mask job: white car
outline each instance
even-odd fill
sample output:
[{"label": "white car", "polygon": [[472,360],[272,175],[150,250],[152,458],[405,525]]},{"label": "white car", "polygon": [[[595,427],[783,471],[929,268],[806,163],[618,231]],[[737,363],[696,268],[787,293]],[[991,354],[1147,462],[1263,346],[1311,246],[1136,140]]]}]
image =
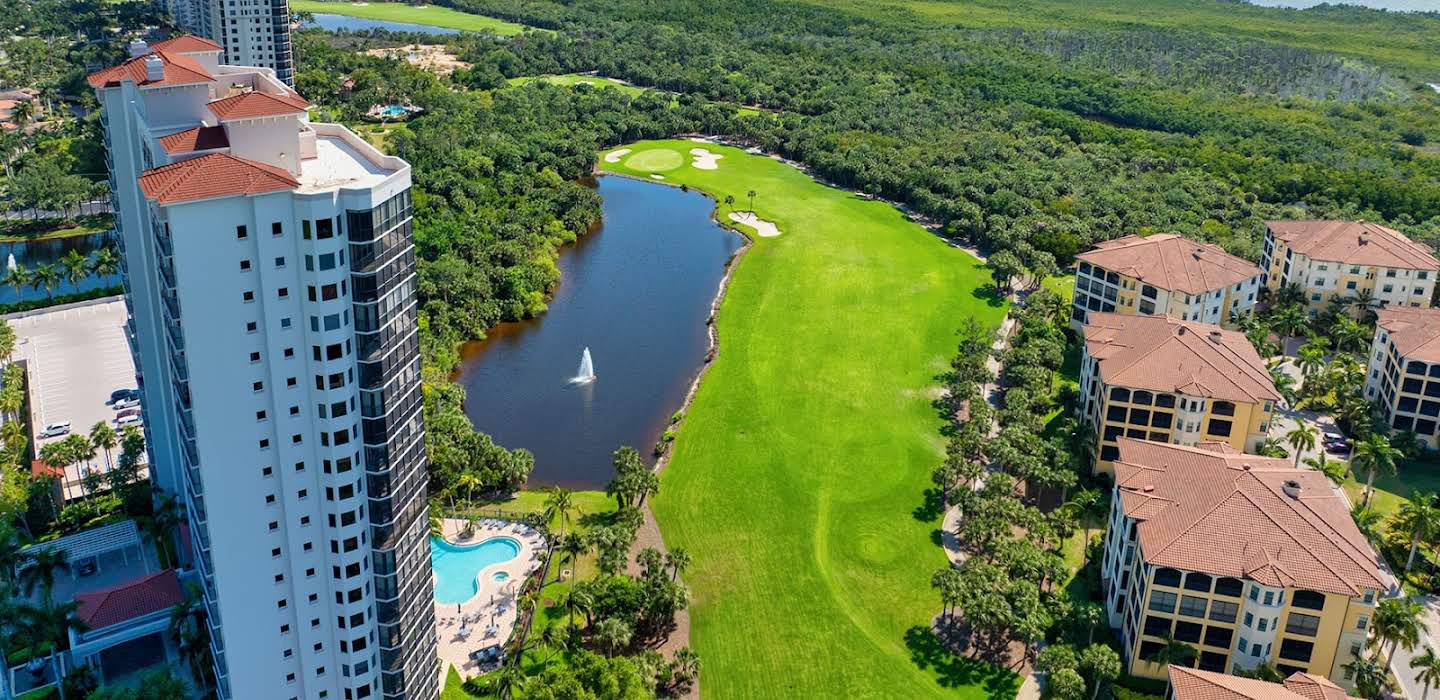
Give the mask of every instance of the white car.
[{"label": "white car", "polygon": [[48,424],[43,428],[38,437],[43,438],[57,437],[65,435],[71,432],[71,425],[69,421],[61,422]]},{"label": "white car", "polygon": [[112,408],[117,410],[140,406],[140,400],[138,396],[131,396],[116,401],[112,404]]},{"label": "white car", "polygon": [[119,416],[114,422],[116,426],[122,428],[126,426],[133,425],[139,426],[142,422],[142,416],[137,413]]}]

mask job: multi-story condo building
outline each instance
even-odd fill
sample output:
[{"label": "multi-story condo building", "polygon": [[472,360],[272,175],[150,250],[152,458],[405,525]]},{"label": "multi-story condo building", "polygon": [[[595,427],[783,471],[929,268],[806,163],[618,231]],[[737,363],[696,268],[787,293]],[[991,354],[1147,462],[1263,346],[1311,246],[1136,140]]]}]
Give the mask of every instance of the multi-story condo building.
[{"label": "multi-story condo building", "polygon": [[201,576],[221,698],[431,700],[439,693],[432,583],[427,544],[426,473],[422,426],[408,163],[378,151],[341,125],[308,122],[305,101],[268,69],[221,64],[219,46],[187,35],[152,47],[136,46],[129,61],[88,76],[101,104],[114,205],[123,248],[129,338],[136,360],[155,482],[184,502],[191,563]]},{"label": "multi-story condo building", "polygon": [[1124,314],[1159,315],[1223,325],[1234,315],[1254,307],[1261,284],[1262,270],[1252,263],[1227,253],[1217,246],[1195,242],[1175,234],[1159,234],[1146,237],[1132,235],[1101,243],[1091,250],[1079,256],[1070,325],[1077,331],[1085,324],[1088,313],[1094,311]]},{"label": "multi-story condo building", "polygon": [[1377,403],[1387,423],[1395,431],[1413,430],[1431,449],[1440,448],[1440,309],[1390,307],[1379,309],[1376,332],[1372,343],[1365,395]]},{"label": "multi-story condo building", "polygon": [[290,31],[291,17],[287,0],[165,0],[164,5],[175,25],[183,29],[216,42],[223,51],[221,63],[271,68],[283,83],[294,86],[294,70]]},{"label": "multi-story condo building", "polygon": [[1349,697],[1346,689],[1321,676],[1305,673],[1294,673],[1279,683],[1174,665],[1169,668],[1169,687],[1165,700],[1345,700]]},{"label": "multi-story condo building", "polygon": [[1429,247],[1415,242],[1391,228],[1363,221],[1268,221],[1261,266],[1265,271],[1265,284],[1272,290],[1291,285],[1299,286],[1310,315],[1316,315],[1325,309],[1332,298],[1357,299],[1368,297],[1372,306],[1430,307],[1440,269],[1440,261]]},{"label": "multi-story condo building", "polygon": [[1118,440],[1121,436],[1185,445],[1206,441],[1224,442],[1239,451],[1256,451],[1267,436],[1275,404],[1280,398],[1263,361],[1243,334],[1208,324],[1160,316],[1131,316],[1089,311],[1089,322],[1083,329],[1084,346],[1077,409],[1079,417],[1096,431],[1095,471],[1108,473],[1118,453]]},{"label": "multi-story condo building", "polygon": [[1111,626],[1119,630],[1127,672],[1144,677],[1165,678],[1166,668],[1153,660],[1169,638],[1195,647],[1194,662],[1202,671],[1233,672],[1269,663],[1286,675],[1299,672],[1323,676],[1343,685],[1352,685],[1343,668],[1362,653],[1378,596],[1393,583],[1351,518],[1348,507],[1320,472],[1296,469],[1287,460],[1246,455],[1218,442],[1184,446],[1121,438],[1115,468],[1115,483],[1102,563],[1102,585]]}]

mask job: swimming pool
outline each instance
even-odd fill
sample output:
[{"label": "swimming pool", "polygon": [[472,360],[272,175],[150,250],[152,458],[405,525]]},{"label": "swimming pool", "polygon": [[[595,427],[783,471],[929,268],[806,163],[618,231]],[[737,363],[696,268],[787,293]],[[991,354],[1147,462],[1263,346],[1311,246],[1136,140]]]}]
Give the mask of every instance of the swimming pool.
[{"label": "swimming pool", "polygon": [[455,545],[438,538],[431,538],[431,560],[436,579],[435,588],[435,598],[437,602],[447,604],[463,603],[477,594],[477,576],[481,570],[491,565],[508,561],[518,556],[521,547],[517,541],[508,537],[494,537],[474,545]]}]

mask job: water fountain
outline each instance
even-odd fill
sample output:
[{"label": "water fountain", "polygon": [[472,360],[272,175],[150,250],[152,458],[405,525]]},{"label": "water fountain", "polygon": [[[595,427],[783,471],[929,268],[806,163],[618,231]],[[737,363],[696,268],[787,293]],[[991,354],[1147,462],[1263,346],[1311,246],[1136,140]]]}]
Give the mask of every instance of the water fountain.
[{"label": "water fountain", "polygon": [[16,269],[17,263],[14,254],[10,253],[8,257],[7,264],[7,271],[12,271]]},{"label": "water fountain", "polygon": [[571,383],[580,384],[586,384],[594,381],[596,377],[590,351],[587,346],[583,351],[581,361],[576,376],[571,379]]}]

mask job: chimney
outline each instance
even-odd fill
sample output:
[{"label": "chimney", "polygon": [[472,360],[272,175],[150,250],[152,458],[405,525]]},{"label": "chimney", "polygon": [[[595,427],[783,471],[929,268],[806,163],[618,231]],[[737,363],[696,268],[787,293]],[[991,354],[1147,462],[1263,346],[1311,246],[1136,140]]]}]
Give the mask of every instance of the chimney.
[{"label": "chimney", "polygon": [[1201,259],[1202,257],[1203,250],[1199,248],[1195,248],[1193,252],[1193,257],[1197,260]]},{"label": "chimney", "polygon": [[164,79],[164,62],[158,55],[152,55],[147,57],[144,61],[147,82],[158,81]]},{"label": "chimney", "polygon": [[131,41],[128,45],[128,49],[130,58],[137,58],[149,52],[149,47],[145,41],[139,39]]},{"label": "chimney", "polygon": [[1209,332],[1209,337],[1211,341],[1217,343],[1217,344],[1221,342],[1223,336],[1220,330],[1213,330]]},{"label": "chimney", "polygon": [[1283,492],[1288,496],[1294,499],[1299,499],[1301,492],[1301,484],[1296,480],[1286,480],[1282,485]]}]

